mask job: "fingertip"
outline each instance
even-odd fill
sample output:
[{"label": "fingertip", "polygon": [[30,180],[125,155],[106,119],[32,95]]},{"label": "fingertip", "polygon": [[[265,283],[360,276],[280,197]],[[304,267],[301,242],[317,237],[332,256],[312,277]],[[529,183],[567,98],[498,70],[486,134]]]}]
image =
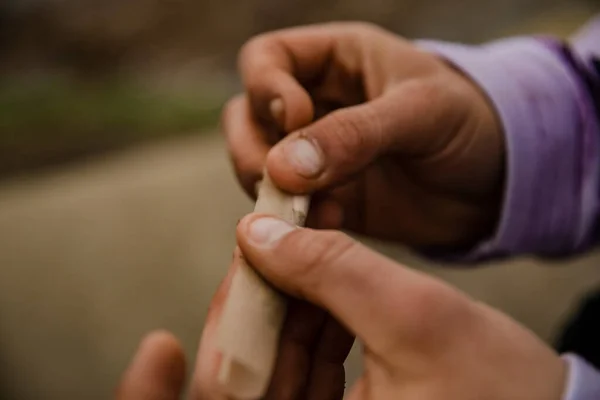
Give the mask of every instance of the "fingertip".
[{"label": "fingertip", "polygon": [[142,340],[140,345],[140,349],[143,350],[149,348],[160,348],[160,349],[173,351],[182,352],[180,344],[178,340],[173,334],[166,330],[160,329],[151,332],[145,335]]},{"label": "fingertip", "polygon": [[239,222],[237,234],[238,238],[238,242],[242,250],[265,250],[274,247],[285,236],[298,228],[297,226],[275,216],[262,214],[253,214]]},{"label": "fingertip", "polygon": [[322,174],[323,166],[323,154],[317,149],[315,149],[315,145],[306,139],[294,135],[284,139],[270,150],[266,158],[265,165],[270,177],[277,186],[286,191],[295,194],[306,194],[310,193],[318,188],[318,178]]},{"label": "fingertip", "polygon": [[255,213],[251,213],[241,218],[236,228],[236,238],[240,253],[240,256],[243,257],[248,252],[252,250],[252,246],[250,240],[249,233],[253,222],[265,216],[264,214]]},{"label": "fingertip", "polygon": [[122,382],[117,390],[117,398],[122,399],[155,399],[177,398],[180,394],[185,378],[185,356],[179,341],[170,333],[163,330],[148,333],[140,343],[137,351],[125,374]]},{"label": "fingertip", "polygon": [[142,364],[155,365],[157,375],[169,376],[174,380],[181,378],[182,382],[185,374],[185,357],[183,349],[178,339],[172,334],[165,330],[157,330],[147,334],[142,340],[138,352],[139,357],[142,361],[136,358],[135,364],[141,365]]}]

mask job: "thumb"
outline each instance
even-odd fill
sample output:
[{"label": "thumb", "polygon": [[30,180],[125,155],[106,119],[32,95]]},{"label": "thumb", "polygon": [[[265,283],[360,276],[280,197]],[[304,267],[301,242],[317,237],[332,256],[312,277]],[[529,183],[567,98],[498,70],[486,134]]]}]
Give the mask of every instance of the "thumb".
[{"label": "thumb", "polygon": [[[383,96],[366,103],[334,111],[310,125],[292,133],[282,140],[269,151],[266,163],[269,174],[277,185],[283,189],[293,193],[308,193],[343,183],[370,164],[383,154],[394,151],[409,156],[421,156],[427,154],[445,136],[436,126],[442,118],[438,114],[444,112],[438,95],[431,95],[435,90],[427,88],[432,84],[416,81],[405,83]],[[436,141],[431,141],[429,132],[436,132]]]},{"label": "thumb", "polygon": [[[371,350],[383,354],[401,341],[408,345],[415,340],[419,341],[424,330],[439,329],[439,315],[443,310],[450,288],[423,274],[403,267],[367,248],[343,233],[332,231],[320,231],[296,227],[280,219],[255,214],[244,218],[238,227],[237,234],[238,243],[246,259],[259,273],[280,290],[292,296],[305,299],[327,310],[349,330],[363,341]],[[430,318],[436,320],[432,325]]]}]

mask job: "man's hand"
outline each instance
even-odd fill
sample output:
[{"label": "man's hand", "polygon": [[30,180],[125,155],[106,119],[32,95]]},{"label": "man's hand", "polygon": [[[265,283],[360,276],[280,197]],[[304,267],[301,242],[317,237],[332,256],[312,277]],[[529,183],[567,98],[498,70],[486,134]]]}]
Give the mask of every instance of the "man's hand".
[{"label": "man's hand", "polygon": [[[276,369],[267,399],[295,399],[330,400],[342,398],[345,384],[343,364],[355,335],[364,348],[364,373],[347,395],[346,399],[493,400],[560,400],[565,383],[565,367],[560,357],[527,330],[506,316],[470,298],[439,280],[402,266],[376,253],[342,233],[298,228],[278,219],[252,214],[238,225],[237,237],[240,248],[248,262],[272,284],[295,299],[282,337]],[[199,370],[196,375],[198,399],[221,399],[216,381],[219,358],[215,348],[214,325],[218,319],[218,310],[208,322],[199,357]]]},{"label": "man's hand", "polygon": [[[271,283],[291,297],[291,305],[282,336],[275,371],[266,399],[279,400],[289,399],[328,400],[343,399],[345,386],[344,362],[356,335],[364,348],[364,374],[344,398],[354,400],[416,399],[424,400],[561,400],[566,378],[565,366],[559,356],[527,330],[503,314],[471,299],[439,280],[397,264],[338,232],[298,228],[278,219],[253,214],[241,221],[237,233],[239,246],[248,262]],[[183,356],[177,342],[170,336],[158,333],[145,340],[125,377],[117,398],[121,400],[168,400],[180,398],[184,372]],[[213,300],[206,323],[191,387],[191,399],[196,400],[232,400],[223,395],[217,380],[220,358],[216,345],[216,329],[229,285],[227,278]]]},{"label": "man's hand", "polygon": [[474,83],[440,59],[417,48],[408,41],[371,25],[359,23],[337,23],[283,30],[258,36],[247,43],[241,51],[239,65],[246,92],[230,101],[223,113],[223,128],[238,178],[251,196],[265,166],[276,184],[290,193],[314,193],[309,227],[344,229],[417,246],[469,246],[493,232],[498,217],[504,176],[504,146],[501,126],[487,98]]}]

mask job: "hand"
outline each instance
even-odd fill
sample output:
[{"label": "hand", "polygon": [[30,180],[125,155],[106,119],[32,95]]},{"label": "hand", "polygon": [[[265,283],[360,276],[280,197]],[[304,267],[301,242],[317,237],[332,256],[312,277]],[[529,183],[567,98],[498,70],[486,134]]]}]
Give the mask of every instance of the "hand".
[{"label": "hand", "polygon": [[[278,288],[293,297],[281,340],[275,371],[266,399],[271,400],[293,399],[334,400],[343,398],[345,381],[343,364],[356,334],[364,348],[364,374],[344,398],[351,400],[378,399],[461,400],[560,400],[564,389],[566,369],[558,355],[528,331],[506,316],[469,298],[441,281],[402,266],[372,251],[342,233],[298,228],[274,218],[251,215],[240,222],[237,234],[239,245],[246,258],[261,274]],[[185,370],[181,349],[173,337],[164,333],[156,333],[145,339],[125,376],[117,396],[119,400],[172,400],[180,398]],[[232,274],[232,270],[212,301],[206,324],[192,381],[191,400],[227,400],[216,381],[220,358],[216,345],[216,328]]]},{"label": "hand", "polygon": [[409,42],[376,27],[360,23],[339,23],[284,30],[259,36],[251,40],[241,51],[239,64],[246,92],[230,101],[223,113],[223,128],[238,178],[247,192],[252,195],[265,165],[276,184],[291,193],[315,193],[309,225],[314,227],[344,229],[418,246],[469,246],[492,232],[497,222],[503,182],[504,147],[501,126],[487,98],[473,82],[435,56],[419,50]]},{"label": "hand", "polygon": [[[560,357],[528,331],[506,316],[427,275],[404,267],[372,251],[342,233],[298,228],[275,218],[251,215],[238,225],[237,239],[244,256],[268,281],[297,300],[284,330],[275,373],[267,399],[297,399],[326,400],[341,399],[344,388],[343,362],[351,346],[351,337],[356,334],[364,349],[364,373],[345,398],[352,400],[375,399],[464,400],[560,400],[564,389],[566,369]],[[221,399],[215,378],[219,358],[214,346],[214,324],[218,317],[218,311],[208,323],[200,355],[201,372],[195,377],[200,384],[200,399]]]}]

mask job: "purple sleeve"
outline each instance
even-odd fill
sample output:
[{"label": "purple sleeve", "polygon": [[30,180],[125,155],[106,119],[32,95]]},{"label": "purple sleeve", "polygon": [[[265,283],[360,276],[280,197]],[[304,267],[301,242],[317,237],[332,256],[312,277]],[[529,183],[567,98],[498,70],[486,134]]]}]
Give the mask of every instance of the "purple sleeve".
[{"label": "purple sleeve", "polygon": [[565,390],[562,400],[596,400],[600,399],[600,372],[594,368],[583,359],[573,354],[568,354],[563,357],[568,367],[568,373]]},{"label": "purple sleeve", "polygon": [[599,202],[600,166],[600,127],[598,102],[600,87],[596,61],[592,57],[600,55],[600,19],[596,19],[577,36],[572,46],[554,39],[529,37],[504,40],[477,47],[430,41],[417,42],[420,46],[443,57],[477,82],[492,102],[503,125],[506,140],[507,170],[503,203],[499,224],[494,235],[484,240],[463,260],[468,261],[527,253],[548,256],[568,255],[590,246],[597,238],[596,226]]}]

